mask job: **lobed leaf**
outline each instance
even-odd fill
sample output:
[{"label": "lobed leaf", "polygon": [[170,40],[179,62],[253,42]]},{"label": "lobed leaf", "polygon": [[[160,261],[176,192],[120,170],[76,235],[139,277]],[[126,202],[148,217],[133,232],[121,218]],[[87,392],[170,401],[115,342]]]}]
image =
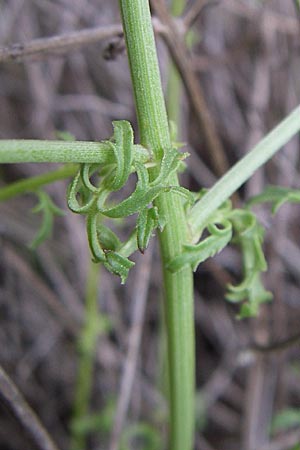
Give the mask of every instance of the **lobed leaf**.
[{"label": "lobed leaf", "polygon": [[178,167],[182,160],[186,158],[187,153],[180,153],[175,149],[171,148],[165,152],[161,162],[159,174],[151,184],[152,186],[161,185],[166,185],[168,179],[172,173],[178,169]]},{"label": "lobed leaf", "polygon": [[232,237],[232,226],[230,222],[226,220],[221,220],[219,224],[221,228],[216,225],[218,224],[210,224],[208,227],[208,231],[212,234],[199,243],[195,245],[188,244],[184,245],[183,252],[177,256],[167,265],[167,269],[173,272],[175,272],[183,268],[186,264],[191,264],[194,271],[195,271],[200,263],[220,252],[230,241]]},{"label": "lobed leaf", "polygon": [[256,204],[265,203],[272,203],[272,213],[275,214],[282,205],[287,202],[296,203],[300,203],[300,190],[285,187],[277,186],[268,186],[262,193],[251,198],[247,203],[248,206],[252,206]]},{"label": "lobed leaf", "polygon": [[[129,249],[135,252],[136,246],[143,252],[148,245],[153,232],[158,226],[161,230],[165,223],[164,218],[160,216],[157,208],[152,206],[152,202],[162,193],[167,193],[171,191],[180,195],[189,203],[193,203],[194,199],[192,194],[187,190],[179,186],[168,186],[168,180],[171,174],[178,169],[186,154],[182,154],[173,148],[165,150],[158,175],[151,183],[148,171],[144,164],[146,160],[151,161],[151,153],[142,146],[134,144],[133,133],[130,123],[126,121],[113,121],[114,133],[113,138],[107,142],[115,156],[115,163],[105,167],[95,164],[83,164],[68,188],[68,206],[74,212],[87,215],[86,224],[89,244],[95,262],[102,262],[110,271],[119,275],[123,283],[127,277],[128,271],[134,263],[127,258]],[[128,242],[121,243],[116,234],[103,225],[101,218],[106,217],[114,219],[123,218],[138,213],[134,245],[131,236]],[[109,194],[122,188],[133,170],[137,173],[137,182],[134,192],[128,197],[116,205],[109,205],[106,201]],[[93,183],[91,179],[95,175],[100,177],[99,183]]]},{"label": "lobed leaf", "polygon": [[173,192],[183,196],[189,201],[192,201],[193,199],[189,191],[184,188],[177,186],[166,186],[161,184],[149,183],[149,175],[147,170],[141,163],[136,163],[137,169],[138,180],[135,191],[127,198],[115,206],[108,208],[103,207],[101,203],[98,200],[98,210],[104,215],[111,218],[119,218],[126,217],[143,210],[159,195],[164,192]]},{"label": "lobed leaf", "polygon": [[231,220],[235,234],[234,242],[241,247],[242,252],[244,277],[240,284],[235,286],[231,285],[227,286],[228,292],[226,295],[226,299],[234,303],[243,302],[240,311],[239,318],[253,317],[257,315],[260,304],[268,301],[272,299],[272,294],[264,288],[261,278],[261,273],[267,270],[267,266],[262,247],[264,235],[264,228],[258,223],[254,214],[246,210],[238,209],[229,214],[229,220]]},{"label": "lobed leaf", "polygon": [[39,202],[31,211],[34,213],[42,212],[42,222],[40,227],[36,235],[30,244],[29,243],[30,248],[35,249],[44,241],[51,236],[53,227],[54,217],[55,215],[62,216],[66,213],[64,211],[54,204],[49,195],[44,191],[37,191],[36,193],[38,196]]}]

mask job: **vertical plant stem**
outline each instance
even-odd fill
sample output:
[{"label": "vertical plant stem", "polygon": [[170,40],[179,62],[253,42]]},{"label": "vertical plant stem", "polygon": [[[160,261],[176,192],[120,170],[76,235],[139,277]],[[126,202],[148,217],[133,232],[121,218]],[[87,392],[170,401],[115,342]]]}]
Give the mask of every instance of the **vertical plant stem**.
[{"label": "vertical plant stem", "polygon": [[99,266],[94,264],[91,260],[87,278],[85,309],[85,322],[79,340],[79,361],[75,395],[72,429],[71,440],[71,450],[81,450],[86,448],[86,435],[77,431],[76,423],[87,416],[89,412],[89,407],[90,399],[93,383],[93,370],[94,364],[96,343],[100,332],[99,320],[101,316],[99,316],[97,301],[99,270]]},{"label": "vertical plant stem", "polygon": [[[193,446],[194,422],[194,328],[193,305],[193,284],[191,268],[185,268],[176,274],[172,274],[164,268],[170,259],[181,252],[183,243],[187,237],[187,226],[181,199],[172,193],[160,195],[155,204],[166,219],[166,225],[164,230],[160,235],[160,243],[164,280],[168,349],[170,394],[170,442],[169,449],[174,450],[191,450]],[[171,147],[166,110],[162,90],[148,0],[120,0],[120,5],[128,54],[140,133],[142,145],[151,149],[157,159],[161,159],[164,151],[168,151]],[[177,176],[173,175],[169,181],[173,185],[178,184]]]},{"label": "vertical plant stem", "polygon": [[[168,118],[174,122],[177,126],[179,131],[181,120],[180,114],[181,108],[182,84],[180,76],[178,71],[175,65],[171,59],[169,66],[169,70],[167,90],[167,106]],[[187,0],[172,0],[170,9],[173,16],[177,16],[181,15],[184,9]]]},{"label": "vertical plant stem", "polygon": [[[166,101],[168,120],[173,122],[175,124],[177,133],[176,139],[181,140],[182,138],[181,104],[182,90],[182,84],[180,75],[170,55],[168,67]],[[161,309],[161,334],[159,344],[159,361],[160,359],[159,369],[161,384],[160,384],[163,394],[168,398],[170,397],[168,377],[169,369],[168,370],[167,348],[165,320],[165,315],[164,306]],[[183,11],[186,1],[187,0],[172,0],[170,6],[170,11],[173,16],[179,16]]]}]

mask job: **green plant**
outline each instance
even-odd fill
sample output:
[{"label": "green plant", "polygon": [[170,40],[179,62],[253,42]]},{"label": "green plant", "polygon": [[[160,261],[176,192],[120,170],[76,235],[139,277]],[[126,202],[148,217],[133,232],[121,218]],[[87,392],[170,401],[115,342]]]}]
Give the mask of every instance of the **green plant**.
[{"label": "green plant", "polygon": [[99,267],[91,262],[87,276],[85,315],[84,325],[80,334],[78,345],[79,358],[74,403],[73,416],[71,426],[71,450],[79,450],[86,447],[86,438],[88,434],[93,429],[93,425],[96,421],[98,432],[102,429],[108,417],[112,417],[112,405],[108,404],[104,411],[96,417],[91,417],[89,410],[89,406],[93,383],[93,370],[98,338],[110,329],[110,324],[107,318],[99,312],[97,303],[98,299]]},{"label": "green plant", "polygon": [[[164,281],[166,321],[167,325],[170,405],[170,450],[190,450],[193,444],[194,422],[194,344],[192,271],[203,261],[217,253],[233,239],[242,248],[245,276],[240,286],[229,286],[228,300],[242,303],[240,318],[257,314],[259,304],[270,299],[270,295],[264,288],[260,278],[261,272],[267,269],[262,249],[263,231],[250,209],[232,209],[229,198],[255,171],[278,151],[300,128],[300,107],[295,110],[244,158],[230,170],[208,191],[194,194],[179,186],[177,173],[182,167],[182,161],[187,155],[179,152],[171,138],[161,86],[149,8],[147,0],[120,0],[120,4],[131,72],[141,141],[139,145],[135,144],[131,125],[125,121],[114,122],[114,135],[111,140],[98,143],[47,141],[0,141],[0,163],[25,162],[52,162],[73,163],[54,172],[22,182],[18,182],[0,190],[0,201],[27,191],[37,191],[42,200],[47,198],[40,188],[49,182],[74,175],[68,191],[68,205],[73,212],[86,216],[87,234],[94,262],[102,262],[108,270],[120,276],[121,282],[125,282],[129,271],[134,266],[129,256],[136,250],[145,251],[155,229],[159,235]],[[137,213],[137,223],[129,239],[124,243],[107,225],[104,219],[120,219]],[[284,199],[296,201],[298,193],[272,189],[251,201],[275,201],[275,210]],[[136,189],[129,197],[117,204],[110,201],[110,194],[123,188],[132,172],[137,175]],[[44,218],[38,241],[48,236],[52,226],[52,214],[57,209],[48,201],[41,202]],[[93,348],[95,336],[93,328],[91,340],[88,350]],[[208,232],[208,237],[202,238],[204,231]]]},{"label": "green plant", "polygon": [[299,427],[300,419],[300,410],[295,408],[290,408],[292,409],[285,409],[277,413],[273,419],[272,424],[272,433],[280,432],[281,431],[294,427]]}]

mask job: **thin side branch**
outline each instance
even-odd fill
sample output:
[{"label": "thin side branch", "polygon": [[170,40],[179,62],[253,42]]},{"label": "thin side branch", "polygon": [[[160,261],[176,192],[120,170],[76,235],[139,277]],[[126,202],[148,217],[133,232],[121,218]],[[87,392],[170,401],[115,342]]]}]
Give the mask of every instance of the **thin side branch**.
[{"label": "thin side branch", "polygon": [[13,382],[0,365],[0,399],[4,401],[4,402],[25,430],[39,450],[58,450],[58,448],[51,438],[46,430],[34,412],[28,404]]}]

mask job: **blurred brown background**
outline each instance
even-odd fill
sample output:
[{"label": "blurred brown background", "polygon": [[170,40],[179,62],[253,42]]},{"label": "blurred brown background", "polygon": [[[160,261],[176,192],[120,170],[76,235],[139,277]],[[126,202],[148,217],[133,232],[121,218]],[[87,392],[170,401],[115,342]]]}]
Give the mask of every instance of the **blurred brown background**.
[{"label": "blurred brown background", "polygon": [[[274,302],[263,307],[257,319],[239,321],[235,319],[237,309],[224,301],[226,283],[241,280],[241,261],[238,251],[231,245],[216,258],[202,265],[195,275],[195,315],[197,346],[197,421],[196,448],[203,450],[296,450],[300,439],[300,385],[299,344],[297,340],[280,351],[264,352],[253,350],[253,343],[268,345],[284,340],[300,332],[300,272],[299,227],[300,205],[284,205],[274,219],[267,208],[256,210],[267,230],[265,247],[269,270],[264,277],[265,285],[274,293]],[[56,219],[53,236],[34,253],[27,246],[38,228],[40,217],[29,212],[36,202],[35,196],[27,195],[0,204],[0,362],[37,414],[61,450],[68,449],[78,357],[77,340],[84,317],[84,303],[87,275],[91,269],[83,219],[67,211],[65,193],[67,183],[58,182],[46,188],[54,202],[66,211],[66,215]],[[0,56],[0,139],[19,138],[55,139],[58,130],[70,131],[78,140],[103,140],[112,134],[112,119],[127,119],[136,124],[127,60],[122,41],[115,35],[52,55],[46,50],[29,57],[22,57],[23,48],[12,44],[27,44],[33,40],[120,23],[117,1],[89,0],[1,0],[0,5]],[[193,25],[193,48],[184,55],[188,58],[188,71],[194,71],[228,162],[231,166],[300,102],[300,17],[293,0],[224,0],[204,8]],[[98,307],[111,326],[99,336],[96,354],[92,398],[90,408],[91,412],[112,411],[104,425],[89,437],[87,450],[113,449],[122,429],[128,430],[135,423],[147,423],[164,436],[166,428],[166,403],[161,393],[164,354],[160,329],[161,303],[161,283],[157,248],[153,244],[145,256],[136,255],[137,264],[130,274],[126,287],[120,285],[119,280],[99,267]],[[181,107],[182,115],[181,138],[188,142],[187,150],[191,153],[183,179],[184,185],[194,190],[211,186],[217,175],[197,116],[184,95]],[[293,139],[240,190],[242,200],[261,191],[269,183],[299,188],[299,137]],[[26,450],[35,448],[18,423],[0,403],[0,450]],[[55,165],[1,165],[1,185],[55,168]],[[272,433],[270,425],[277,413],[292,408],[299,416],[294,425]],[[169,60],[162,38],[157,38],[164,85],[166,86]],[[147,448],[135,440],[129,449]],[[188,9],[195,6],[197,1],[188,3]]]}]

